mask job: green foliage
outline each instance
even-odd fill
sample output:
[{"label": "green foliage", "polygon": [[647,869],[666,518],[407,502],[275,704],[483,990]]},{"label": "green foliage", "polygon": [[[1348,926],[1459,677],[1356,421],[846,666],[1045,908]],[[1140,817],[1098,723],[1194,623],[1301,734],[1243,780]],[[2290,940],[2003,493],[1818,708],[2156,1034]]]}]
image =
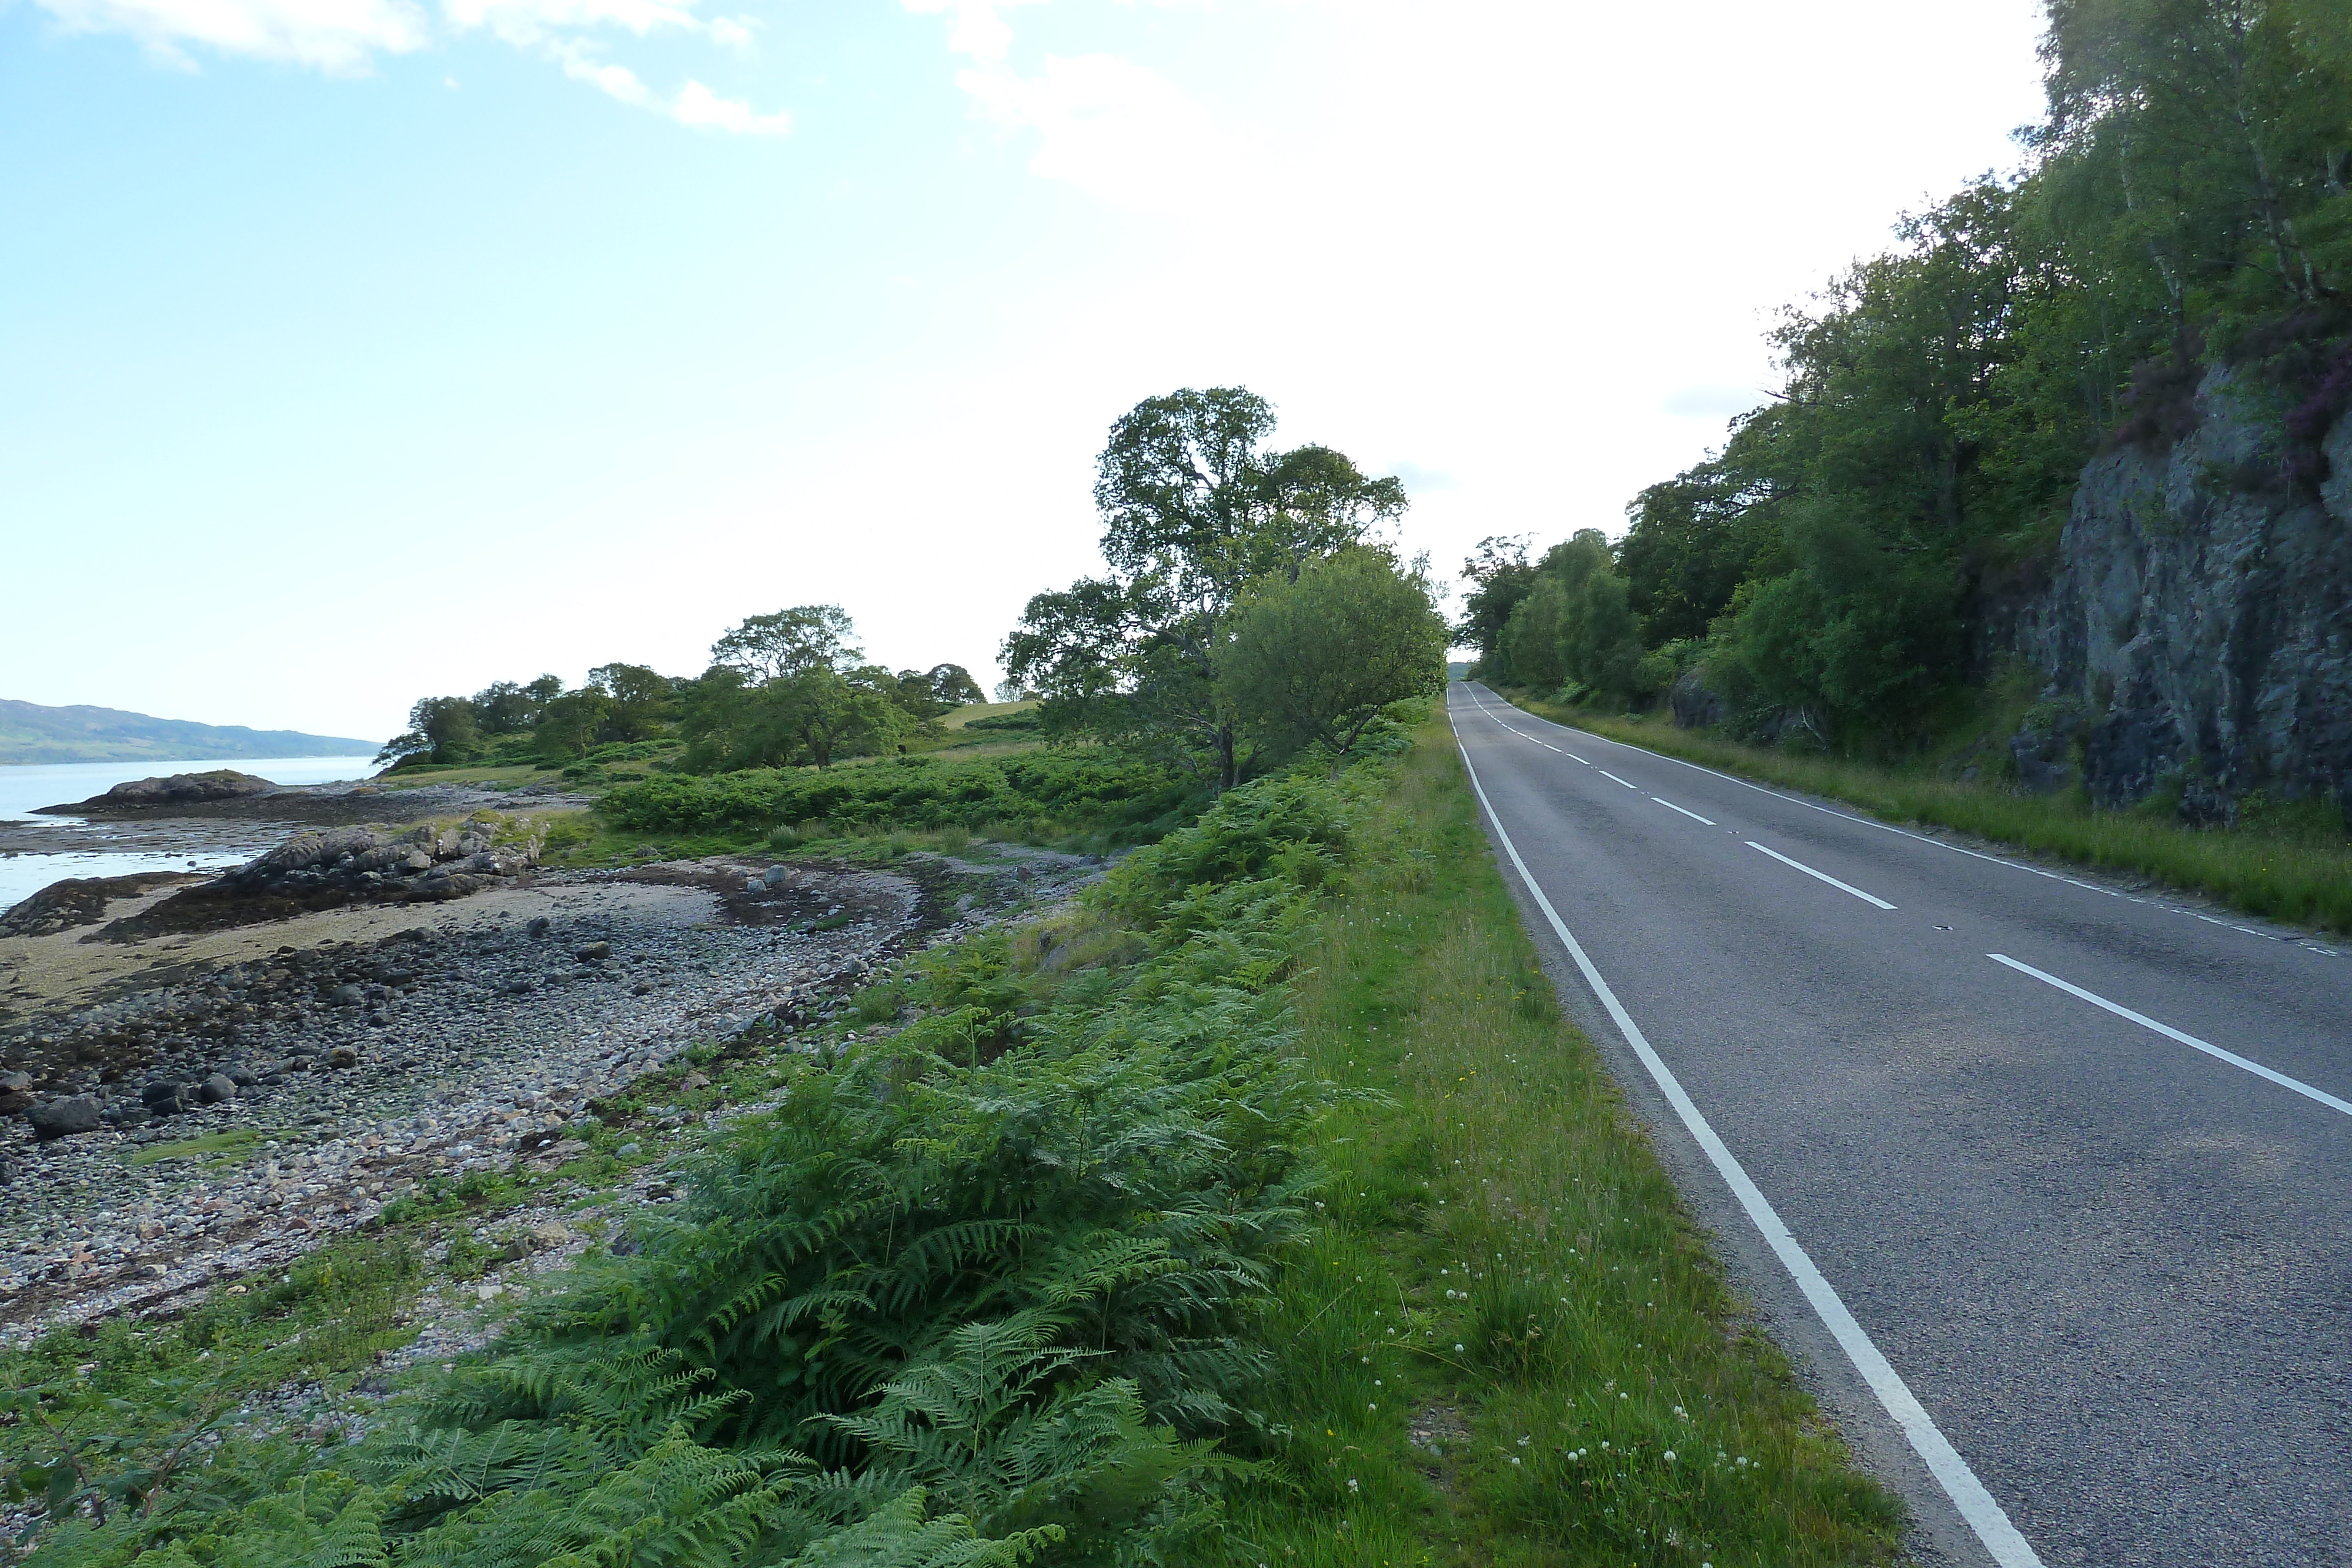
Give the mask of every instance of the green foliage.
[{"label": "green foliage", "polygon": [[[1655,694],[1654,666],[1645,664],[1639,621],[1632,609],[1630,585],[1616,572],[1610,542],[1598,530],[1585,529],[1554,547],[1530,572],[1526,586],[1479,664],[1484,679],[1622,704],[1648,698]],[[1475,573],[1480,564],[1474,558],[1465,573]]]},{"label": "green foliage", "polygon": [[[1136,897],[1181,898],[1187,917],[1084,947],[1104,957],[1031,970],[1003,935],[935,953],[871,996],[919,1015],[888,1040],[791,1076],[778,1109],[727,1127],[692,1169],[683,1210],[641,1220],[626,1253],[593,1256],[520,1311],[501,1340],[428,1385],[400,1417],[342,1450],[274,1449],[268,1465],[217,1443],[226,1402],[158,1403],[146,1445],[126,1459],[99,1437],[22,1476],[55,1498],[40,1560],[67,1567],[308,1564],[444,1565],[1161,1563],[1220,1556],[1223,1490],[1255,1474],[1218,1445],[1254,1429],[1269,1354],[1258,1332],[1283,1256],[1299,1243],[1318,1172],[1302,1155],[1312,1126],[1341,1096],[1297,1068],[1285,1002],[1292,944],[1325,873],[1346,855],[1342,821],[1364,781],[1273,779],[1238,790],[1093,896],[1077,922],[1108,933]],[[60,1365],[16,1399],[22,1412],[51,1425],[107,1406]],[[278,1286],[290,1303],[332,1289],[331,1260]],[[159,1461],[196,1476],[154,1507]]]},{"label": "green foliage", "polygon": [[1148,758],[1102,748],[1079,748],[959,761],[909,757],[820,772],[752,769],[710,777],[664,775],[614,789],[600,802],[599,811],[619,827],[669,832],[765,832],[774,826],[822,820],[848,827],[977,828],[988,823],[1140,829],[1181,810],[1194,797],[1194,787]]},{"label": "green foliage", "polygon": [[1274,453],[1263,445],[1276,425],[1272,406],[1244,389],[1185,390],[1145,401],[1116,422],[1098,462],[1096,500],[1105,526],[1100,547],[1111,573],[1031,599],[1003,652],[1010,683],[1044,693],[1044,718],[1053,731],[1140,744],[1160,750],[1220,789],[1233,788],[1252,771],[1254,759],[1221,675],[1228,642],[1226,621],[1245,588],[1268,579],[1294,579],[1307,563],[1363,542],[1370,529],[1402,514],[1407,501],[1398,479],[1366,477],[1344,455],[1317,445]]},{"label": "green foliage", "polygon": [[941,664],[928,672],[889,670],[865,663],[848,614],[836,606],[813,604],[751,618],[721,636],[712,648],[712,667],[686,687],[681,732],[688,742],[684,764],[695,771],[718,772],[802,764],[828,768],[836,758],[889,752],[906,735],[933,732],[932,719],[963,702],[979,700],[978,686],[960,665]]},{"label": "green foliage", "polygon": [[[1979,182],[1899,226],[1899,248],[1857,265],[1772,335],[1787,382],[1771,403],[1737,421],[1722,453],[1639,496],[1617,561],[1647,644],[1712,637],[1705,668],[1751,733],[1804,733],[1842,745],[1910,745],[1971,667],[1962,609],[2055,544],[2069,495],[2103,439],[2168,444],[2192,420],[2191,393],[2210,364],[2233,361],[2270,384],[2290,414],[2281,479],[2310,485],[2325,476],[2318,441],[2346,407],[2345,335],[2352,326],[2352,32],[2330,0],[2052,0],[2045,51],[2049,110],[2021,177]],[[1534,664],[1501,677],[1549,692]]]},{"label": "green foliage", "polygon": [[1356,745],[1383,710],[1393,703],[1442,691],[1448,629],[1435,608],[1426,581],[1402,572],[1383,552],[1354,546],[1304,566],[1295,579],[1274,575],[1247,590],[1231,617],[1221,679],[1228,704],[1244,729],[1262,737],[1273,756],[1286,757],[1318,742],[1344,754]]}]

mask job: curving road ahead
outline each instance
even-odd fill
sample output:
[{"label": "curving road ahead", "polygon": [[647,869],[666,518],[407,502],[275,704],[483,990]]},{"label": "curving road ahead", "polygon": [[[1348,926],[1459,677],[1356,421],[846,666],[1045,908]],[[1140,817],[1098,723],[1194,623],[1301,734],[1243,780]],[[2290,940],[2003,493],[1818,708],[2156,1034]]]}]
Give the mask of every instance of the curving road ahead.
[{"label": "curving road ahead", "polygon": [[2352,956],[2306,935],[1983,853],[1532,717],[1475,685],[1454,684],[1448,708],[1505,863],[1570,1002],[1643,1106],[1684,1186],[1777,1332],[1808,1357],[1830,1409],[1919,1513],[1928,1549],[1955,1562],[2109,1565],[2352,1564]]}]

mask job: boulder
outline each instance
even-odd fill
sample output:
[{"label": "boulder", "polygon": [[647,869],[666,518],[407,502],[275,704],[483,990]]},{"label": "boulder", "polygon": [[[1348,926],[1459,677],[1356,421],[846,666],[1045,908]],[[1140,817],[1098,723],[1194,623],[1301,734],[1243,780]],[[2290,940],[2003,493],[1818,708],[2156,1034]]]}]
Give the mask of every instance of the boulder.
[{"label": "boulder", "polygon": [[25,1113],[37,1139],[46,1142],[70,1135],[97,1131],[102,1125],[100,1105],[93,1096],[83,1094],[55,1099],[33,1107]]},{"label": "boulder", "polygon": [[226,1103],[233,1098],[237,1087],[234,1081],[225,1073],[215,1071],[205,1078],[197,1088],[196,1094],[200,1102],[210,1104]]}]

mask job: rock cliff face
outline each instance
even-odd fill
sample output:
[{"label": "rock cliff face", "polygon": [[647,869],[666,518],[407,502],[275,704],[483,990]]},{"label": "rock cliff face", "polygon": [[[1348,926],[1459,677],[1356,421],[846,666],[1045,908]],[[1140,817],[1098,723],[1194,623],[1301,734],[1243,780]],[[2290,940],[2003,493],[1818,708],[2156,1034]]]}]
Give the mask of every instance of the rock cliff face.
[{"label": "rock cliff face", "polygon": [[2249,790],[2284,800],[2329,797],[2352,805],[2352,416],[2337,418],[2320,441],[2325,476],[2316,485],[2291,480],[2283,410],[2226,370],[2214,371],[2199,389],[2194,425],[2169,448],[2121,447],[2087,465],[2073,503],[2053,578],[2011,623],[2014,646],[2050,677],[2043,710],[2012,745],[2028,787],[2067,782],[2078,740],[2083,780],[2101,805],[2124,806],[2178,783],[2186,815],[2225,817]]}]

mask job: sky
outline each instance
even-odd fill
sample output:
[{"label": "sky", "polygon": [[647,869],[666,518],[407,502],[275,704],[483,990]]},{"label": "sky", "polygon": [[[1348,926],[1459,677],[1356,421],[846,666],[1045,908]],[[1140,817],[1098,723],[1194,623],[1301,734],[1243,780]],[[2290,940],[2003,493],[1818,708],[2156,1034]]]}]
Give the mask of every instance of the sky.
[{"label": "sky", "polygon": [[1245,385],[1276,405],[1278,445],[1323,443],[1404,482],[1414,501],[1399,541],[1448,579],[1482,536],[1622,529],[1632,496],[1704,456],[1775,381],[1764,339],[1777,312],[1891,240],[1895,217],[2021,157],[2011,133],[2040,111],[2034,0],[1688,0],[1672,6],[1464,0],[0,0],[0,696],[338,735],[390,736],[415,697],[624,660],[691,675],[728,625],[793,603],[843,604],[874,659],[898,667],[960,662],[992,683],[996,648],[1029,595],[1098,570],[1092,465],[1110,422],[1143,398],[1184,386]]}]

